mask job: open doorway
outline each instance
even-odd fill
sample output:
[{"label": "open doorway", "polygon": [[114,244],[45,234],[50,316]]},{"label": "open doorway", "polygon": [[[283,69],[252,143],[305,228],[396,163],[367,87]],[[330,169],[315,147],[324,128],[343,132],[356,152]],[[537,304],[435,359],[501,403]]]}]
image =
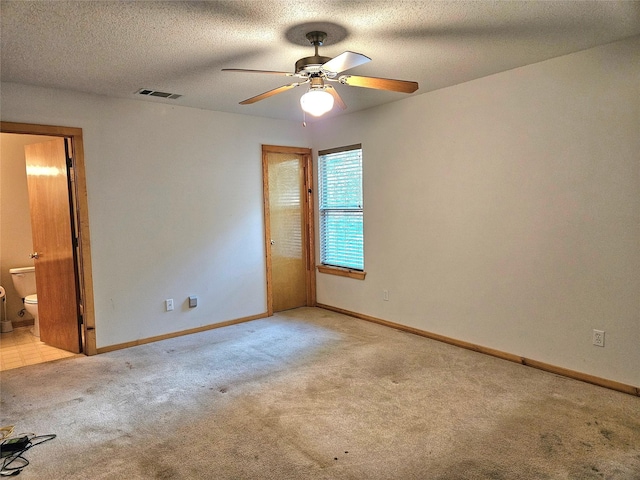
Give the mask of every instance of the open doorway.
[{"label": "open doorway", "polygon": [[[67,236],[72,253],[71,266],[68,270],[73,278],[69,280],[74,288],[74,296],[72,308],[77,312],[77,317],[72,321],[75,332],[71,332],[71,338],[75,335],[78,342],[78,349],[87,355],[96,354],[95,327],[88,218],[82,135],[81,129],[75,128],[1,122],[0,127],[1,134],[36,135],[35,140],[41,139],[43,145],[52,139],[62,146],[64,156],[68,166],[62,188],[68,189],[63,193],[67,203],[68,228],[74,233]],[[59,333],[55,332],[48,334],[54,343],[58,342]],[[12,280],[5,275],[6,264],[3,268],[3,282]],[[51,216],[39,214],[40,222]],[[40,312],[40,304],[37,311]]]}]

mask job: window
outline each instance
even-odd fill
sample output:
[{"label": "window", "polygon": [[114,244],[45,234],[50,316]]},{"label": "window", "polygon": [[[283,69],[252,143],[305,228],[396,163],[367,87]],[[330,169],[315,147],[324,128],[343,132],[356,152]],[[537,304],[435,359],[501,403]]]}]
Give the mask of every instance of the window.
[{"label": "window", "polygon": [[[357,278],[364,278],[363,226],[362,152],[361,144],[319,152],[318,170],[319,176],[320,259],[320,263],[326,267],[335,267],[362,272]],[[328,271],[320,268],[322,272],[333,273]]]}]

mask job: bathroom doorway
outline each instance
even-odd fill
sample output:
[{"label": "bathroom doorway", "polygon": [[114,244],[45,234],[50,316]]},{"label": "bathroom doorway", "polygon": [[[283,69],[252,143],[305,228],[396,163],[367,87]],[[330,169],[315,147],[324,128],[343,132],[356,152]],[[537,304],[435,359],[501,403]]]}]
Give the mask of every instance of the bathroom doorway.
[{"label": "bathroom doorway", "polygon": [[[81,351],[86,355],[96,355],[95,328],[88,219],[82,136],[82,130],[77,128],[0,122],[0,132],[5,133],[42,136],[42,145],[53,137],[58,137],[57,145],[62,147],[64,177],[64,181],[55,187],[67,207],[66,231],[74,233],[66,236],[71,260],[64,273],[66,283],[72,286],[73,298],[66,297],[62,302],[58,301],[58,306],[45,298],[45,308],[59,309],[59,303],[70,303],[72,312],[70,321],[68,312],[62,314],[67,316],[66,333],[62,333],[57,324],[46,333],[47,321],[41,322],[43,339],[52,345],[70,351]],[[54,290],[46,276],[38,275],[38,270],[47,271],[38,267],[38,259],[35,259],[39,300],[38,312],[41,312],[40,299],[41,283],[46,282],[41,290],[50,292]],[[48,219],[57,225],[60,221],[53,221],[52,215],[39,213],[36,221],[46,224]]]}]

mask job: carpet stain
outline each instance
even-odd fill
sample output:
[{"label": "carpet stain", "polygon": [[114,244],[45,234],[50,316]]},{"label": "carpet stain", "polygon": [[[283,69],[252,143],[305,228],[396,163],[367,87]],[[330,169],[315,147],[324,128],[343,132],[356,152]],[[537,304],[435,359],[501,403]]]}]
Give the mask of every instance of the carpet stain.
[{"label": "carpet stain", "polygon": [[544,452],[549,455],[552,455],[563,446],[562,438],[558,435],[554,433],[544,433],[540,435],[541,446]]},{"label": "carpet stain", "polygon": [[592,464],[586,464],[584,465],[579,465],[572,469],[570,478],[578,478],[582,480],[595,480],[605,478],[605,474],[596,466]]},{"label": "carpet stain", "polygon": [[608,440],[612,440],[613,435],[614,437],[614,432],[608,429],[604,428],[603,427],[600,431],[600,434]]},{"label": "carpet stain", "polygon": [[477,479],[475,478],[486,480],[511,480],[510,476],[506,473],[500,465],[487,465],[482,462],[479,462],[471,460],[465,460],[456,465],[451,468],[451,472],[440,476],[434,477],[438,480],[450,480]]},{"label": "carpet stain", "polygon": [[173,479],[180,478],[178,471],[174,468],[170,466],[165,466],[148,463],[148,469],[147,471],[151,474],[151,478],[158,480],[168,480]]}]

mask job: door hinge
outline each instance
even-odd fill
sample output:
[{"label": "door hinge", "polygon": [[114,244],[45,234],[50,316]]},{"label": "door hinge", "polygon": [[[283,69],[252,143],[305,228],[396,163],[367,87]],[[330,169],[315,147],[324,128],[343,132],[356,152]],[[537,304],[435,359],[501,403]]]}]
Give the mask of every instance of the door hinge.
[{"label": "door hinge", "polygon": [[68,168],[72,168],[73,164],[72,163],[72,157],[70,153],[71,148],[70,143],[70,139],[66,138],[64,144],[65,148],[65,152],[66,162]]}]

